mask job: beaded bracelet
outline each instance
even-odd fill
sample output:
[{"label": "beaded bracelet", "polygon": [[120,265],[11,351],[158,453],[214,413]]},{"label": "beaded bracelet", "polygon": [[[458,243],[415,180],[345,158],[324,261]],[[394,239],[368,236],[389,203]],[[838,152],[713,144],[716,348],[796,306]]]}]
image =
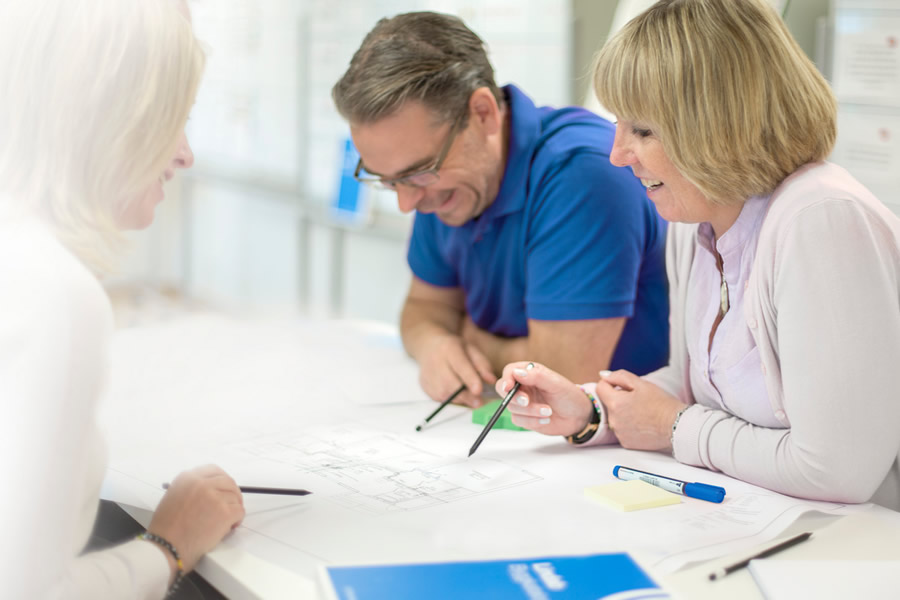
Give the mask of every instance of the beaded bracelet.
[{"label": "beaded bracelet", "polygon": [[184,576],[184,566],[182,560],[175,547],[169,541],[162,537],[149,532],[145,532],[137,536],[137,539],[148,541],[158,545],[168,551],[174,558],[177,570],[173,582],[167,592],[166,597],[171,596],[178,588]]},{"label": "beaded bracelet", "polygon": [[679,422],[681,418],[684,413],[689,407],[684,407],[678,411],[673,422],[670,435],[670,445],[673,451],[674,456],[674,438],[676,429]]},{"label": "beaded bracelet", "polygon": [[591,401],[594,408],[597,414],[602,416],[603,412],[601,403],[598,397],[593,393],[587,389],[583,386],[579,386],[582,390],[588,397]]}]

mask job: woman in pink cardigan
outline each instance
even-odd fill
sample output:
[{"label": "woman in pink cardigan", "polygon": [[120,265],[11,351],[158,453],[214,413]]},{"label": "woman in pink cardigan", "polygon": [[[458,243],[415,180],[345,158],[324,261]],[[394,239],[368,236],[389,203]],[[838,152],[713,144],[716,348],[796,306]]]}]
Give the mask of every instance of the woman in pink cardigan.
[{"label": "woman in pink cardigan", "polygon": [[541,365],[526,371],[523,363],[508,364],[496,388],[502,393],[520,380],[522,389],[510,406],[516,424],[584,446],[619,442],[624,448],[670,452],[682,463],[709,468],[785,494],[824,501],[877,503],[900,510],[900,220],[841,167],[825,162],[836,137],[836,104],[829,87],[765,0],[662,0],[625,26],[598,54],[593,82],[600,101],[618,117],[618,127],[611,162],[631,168],[664,218],[671,222],[667,254],[671,301],[671,353],[669,365],[642,378],[625,371],[601,374],[600,382],[579,387]]}]

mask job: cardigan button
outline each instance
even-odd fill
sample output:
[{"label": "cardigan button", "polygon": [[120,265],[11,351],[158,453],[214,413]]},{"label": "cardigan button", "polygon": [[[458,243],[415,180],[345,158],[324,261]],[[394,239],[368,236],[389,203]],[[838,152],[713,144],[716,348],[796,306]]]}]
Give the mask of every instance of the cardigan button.
[{"label": "cardigan button", "polygon": [[784,411],[782,410],[778,410],[775,412],[775,416],[778,420],[782,421],[785,419],[786,415]]},{"label": "cardigan button", "polygon": [[751,329],[756,329],[757,325],[757,322],[755,318],[751,318],[748,320],[748,324]]},{"label": "cardigan button", "polygon": [[760,368],[763,375],[766,375],[766,368],[764,363],[760,363]]}]

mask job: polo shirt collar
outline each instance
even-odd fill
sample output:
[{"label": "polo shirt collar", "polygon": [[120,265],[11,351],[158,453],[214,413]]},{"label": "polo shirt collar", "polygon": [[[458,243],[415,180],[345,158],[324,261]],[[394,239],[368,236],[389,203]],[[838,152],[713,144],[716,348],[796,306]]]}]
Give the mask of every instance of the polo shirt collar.
[{"label": "polo shirt collar", "polygon": [[497,197],[479,217],[471,222],[474,227],[473,231],[478,238],[487,228],[489,223],[497,218],[523,209],[525,202],[525,187],[535,146],[541,134],[541,120],[539,110],[531,99],[514,85],[507,85],[502,88],[506,98],[509,111],[510,124],[506,166]]}]

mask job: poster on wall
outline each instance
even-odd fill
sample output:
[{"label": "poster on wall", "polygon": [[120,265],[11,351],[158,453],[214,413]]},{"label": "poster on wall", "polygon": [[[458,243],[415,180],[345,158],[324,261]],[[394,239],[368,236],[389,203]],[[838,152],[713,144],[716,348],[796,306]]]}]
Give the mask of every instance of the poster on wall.
[{"label": "poster on wall", "polygon": [[854,10],[838,10],[835,17],[834,40],[833,84],[836,96],[840,102],[896,107],[900,108],[900,10],[885,12]]},{"label": "poster on wall", "polygon": [[887,109],[856,105],[841,105],[838,114],[838,135],[836,144],[830,160],[842,166],[848,170],[896,213],[900,214],[900,109]]}]

